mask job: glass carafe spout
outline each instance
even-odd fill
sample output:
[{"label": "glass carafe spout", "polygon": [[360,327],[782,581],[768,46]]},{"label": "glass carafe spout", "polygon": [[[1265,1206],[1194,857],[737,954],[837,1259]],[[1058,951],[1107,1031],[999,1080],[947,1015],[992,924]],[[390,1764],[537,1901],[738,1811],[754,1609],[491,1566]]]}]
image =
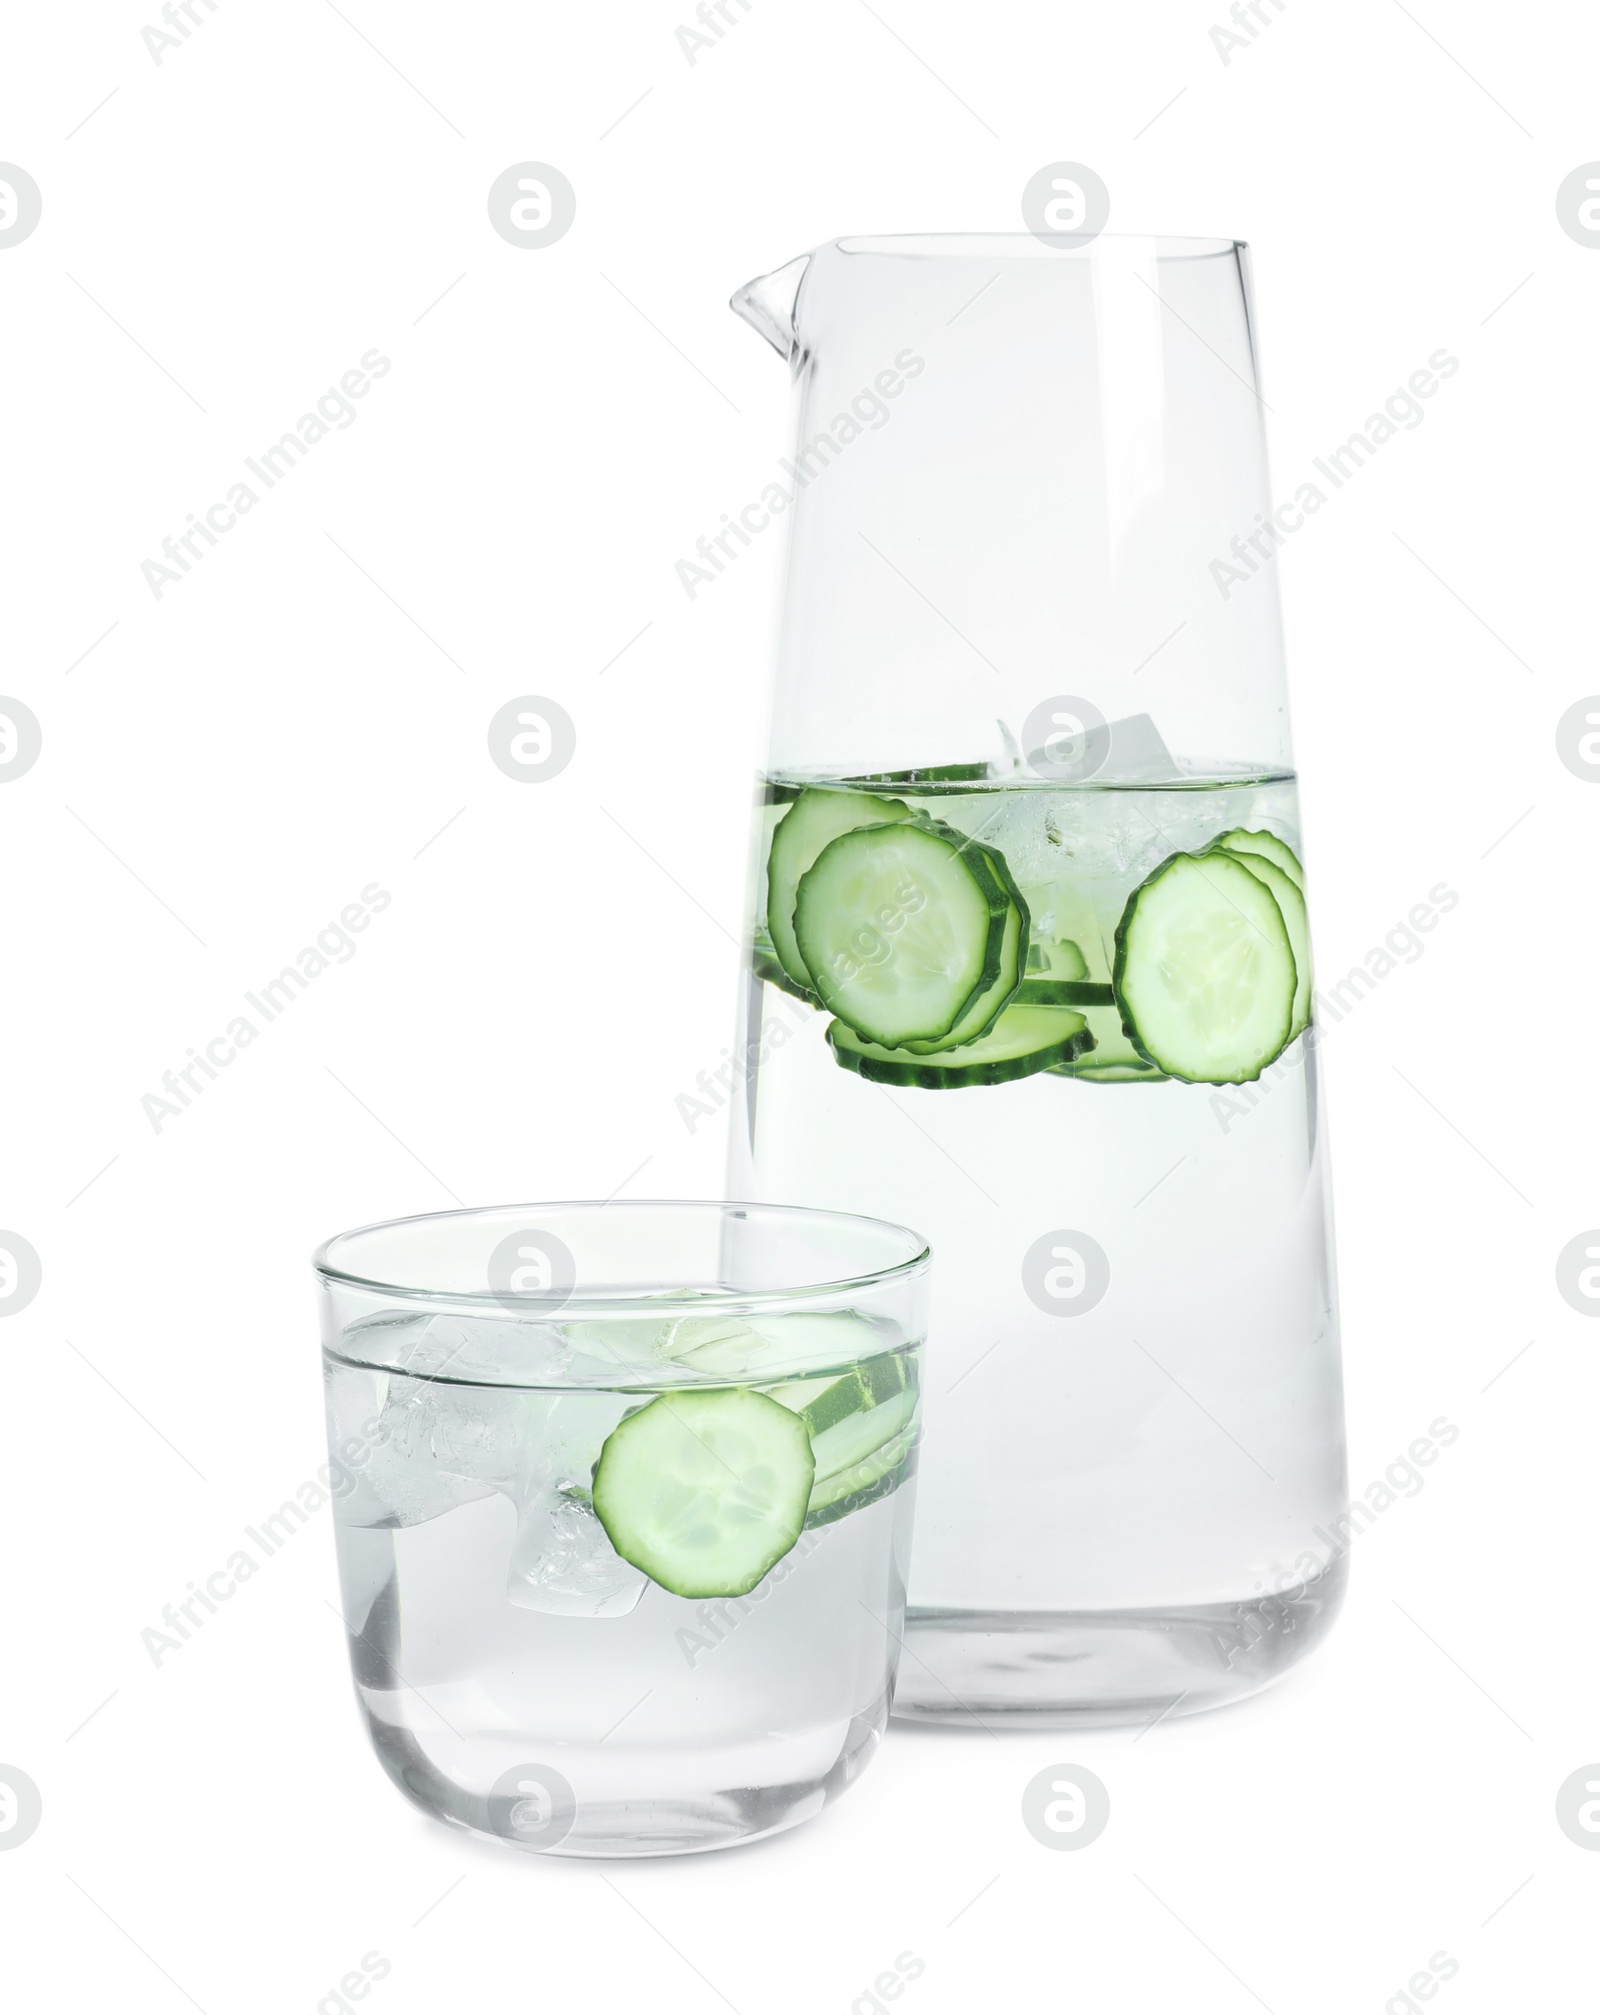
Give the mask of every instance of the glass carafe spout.
[{"label": "glass carafe spout", "polygon": [[731,296],[730,306],[768,341],[786,361],[791,360],[798,346],[795,312],[799,290],[813,255],[807,252],[774,272],[753,279]]}]

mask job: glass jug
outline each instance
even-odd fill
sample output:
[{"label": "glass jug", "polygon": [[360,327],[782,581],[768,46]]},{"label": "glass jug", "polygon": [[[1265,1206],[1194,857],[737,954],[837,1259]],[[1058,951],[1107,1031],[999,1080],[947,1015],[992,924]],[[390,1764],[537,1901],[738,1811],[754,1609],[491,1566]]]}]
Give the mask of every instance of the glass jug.
[{"label": "glass jug", "polygon": [[928,1722],[1085,1724],[1189,1713],[1265,1686],[1321,1639],[1339,1606],[1349,1543],[1337,1323],[1300,836],[1273,551],[1318,500],[1304,490],[1274,509],[1267,476],[1245,247],[1224,240],[939,236],[840,239],[743,288],[732,304],[792,364],[794,450],[722,546],[781,517],[790,537],[768,763],[754,815],[752,910],[729,1194],[883,1216],[917,1226],[934,1250],[919,1524],[895,1714]]}]

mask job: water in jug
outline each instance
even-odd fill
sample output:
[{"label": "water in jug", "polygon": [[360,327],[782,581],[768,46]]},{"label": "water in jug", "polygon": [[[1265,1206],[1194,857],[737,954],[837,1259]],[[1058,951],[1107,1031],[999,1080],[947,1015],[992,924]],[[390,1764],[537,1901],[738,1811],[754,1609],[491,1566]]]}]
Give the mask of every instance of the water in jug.
[{"label": "water in jug", "polygon": [[781,521],[789,540],[768,760],[757,794],[729,1194],[883,1216],[918,1227],[934,1251],[917,1536],[895,1713],[928,1723],[1078,1725],[1193,1713],[1267,1685],[1318,1643],[1339,1607],[1349,1543],[1336,1299],[1316,1049],[1324,1011],[1313,978],[1274,554],[1313,498],[1274,503],[1268,485],[1246,248],[1228,241],[1021,236],[844,238],[744,287],[732,303],[792,365],[792,446],[736,537]]}]

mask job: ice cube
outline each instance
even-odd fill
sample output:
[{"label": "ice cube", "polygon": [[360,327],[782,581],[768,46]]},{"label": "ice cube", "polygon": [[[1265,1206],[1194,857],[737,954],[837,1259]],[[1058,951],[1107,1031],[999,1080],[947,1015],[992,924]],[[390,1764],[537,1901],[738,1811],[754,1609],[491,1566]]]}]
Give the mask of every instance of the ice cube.
[{"label": "ice cube", "polygon": [[425,1459],[409,1458],[387,1447],[374,1451],[351,1493],[335,1498],[335,1517],[344,1525],[359,1528],[399,1528],[425,1523],[463,1504],[495,1494],[492,1486],[478,1485],[440,1471]]},{"label": "ice cube", "polygon": [[345,1524],[357,1526],[409,1526],[425,1522],[461,1505],[494,1494],[495,1479],[475,1473],[469,1463],[484,1433],[481,1415],[458,1406],[454,1396],[463,1389],[391,1374],[369,1374],[384,1382],[389,1390],[377,1414],[377,1443],[359,1473],[355,1491],[339,1502],[338,1515]]},{"label": "ice cube", "polygon": [[[348,1364],[331,1357],[326,1361],[330,1443],[336,1452],[352,1440],[366,1448],[364,1461],[342,1465],[346,1473],[335,1493],[336,1514],[345,1525],[370,1528],[415,1525],[498,1491],[514,1492],[528,1441],[537,1439],[552,1396],[454,1382],[449,1378]],[[385,1339],[385,1351],[415,1367],[443,1364],[451,1353],[451,1340],[427,1335],[427,1327]]]},{"label": "ice cube", "polygon": [[643,1594],[647,1578],[618,1555],[589,1503],[558,1489],[536,1494],[520,1506],[518,1530],[511,1557],[507,1593],[512,1605],[542,1613],[599,1618],[619,1617],[632,1611]]},{"label": "ice cube", "polygon": [[[343,1525],[359,1528],[389,1528],[420,1523],[486,1492],[439,1473],[427,1454],[417,1452],[415,1419],[392,1389],[411,1382],[394,1380],[391,1373],[330,1358],[324,1361],[330,1450],[339,1470],[333,1493],[334,1515]],[[346,1449],[362,1454],[359,1462],[348,1459]]]},{"label": "ice cube", "polygon": [[1142,714],[1113,721],[1104,732],[1109,740],[1109,751],[1103,763],[1092,775],[1097,783],[1172,782],[1181,775],[1151,717]]},{"label": "ice cube", "polygon": [[569,1368],[574,1348],[563,1327],[554,1323],[506,1318],[437,1316],[433,1319],[391,1359],[400,1368],[424,1377],[446,1377],[536,1384],[545,1379],[559,1380]]},{"label": "ice cube", "polygon": [[575,1320],[563,1326],[574,1374],[598,1385],[609,1374],[648,1373],[659,1366],[658,1344],[669,1324],[658,1317]]},{"label": "ice cube", "polygon": [[606,1371],[648,1375],[660,1372],[662,1365],[682,1365],[701,1373],[738,1375],[749,1371],[770,1348],[765,1338],[739,1317],[694,1315],[581,1321],[566,1325],[568,1338],[577,1355],[574,1364],[591,1359],[597,1383]]},{"label": "ice cube", "polygon": [[397,1448],[426,1457],[441,1473],[472,1483],[514,1490],[527,1461],[527,1444],[538,1435],[553,1401],[550,1395],[467,1384],[458,1386],[437,1380],[393,1379],[390,1406]]},{"label": "ice cube", "polygon": [[771,1348],[767,1340],[747,1322],[737,1317],[694,1316],[673,1319],[663,1324],[657,1348],[661,1357],[707,1373],[736,1375],[750,1371]]},{"label": "ice cube", "polygon": [[638,1603],[646,1578],[617,1555],[588,1498],[594,1470],[607,1435],[637,1402],[617,1393],[569,1393],[553,1400],[539,1434],[529,1440],[514,1495],[518,1510],[518,1530],[511,1557],[506,1593],[514,1605],[553,1614],[602,1617],[625,1615]]}]

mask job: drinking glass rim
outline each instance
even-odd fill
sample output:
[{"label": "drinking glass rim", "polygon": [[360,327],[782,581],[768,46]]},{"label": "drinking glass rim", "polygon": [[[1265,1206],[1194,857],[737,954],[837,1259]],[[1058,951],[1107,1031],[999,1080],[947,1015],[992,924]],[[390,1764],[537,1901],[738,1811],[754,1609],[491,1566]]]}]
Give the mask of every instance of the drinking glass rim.
[{"label": "drinking glass rim", "polygon": [[[505,1299],[493,1289],[428,1288],[382,1280],[332,1264],[334,1248],[367,1235],[449,1220],[462,1221],[518,1213],[686,1211],[734,1211],[867,1227],[901,1238],[918,1249],[892,1264],[820,1282],[743,1288],[712,1286],[698,1290],[695,1313],[706,1313],[713,1307],[750,1311],[806,1299],[835,1298],[913,1274],[931,1263],[931,1249],[921,1234],[895,1222],[858,1213],[739,1199],[596,1199],[592,1198],[470,1206],[377,1220],[338,1232],[316,1246],[311,1257],[315,1273],[328,1282],[409,1303],[505,1307]],[[605,1293],[586,1292],[576,1285],[560,1304],[564,1320],[581,1311],[625,1309],[634,1313],[657,1306],[682,1313],[682,1301],[671,1291],[658,1287],[618,1293],[614,1285]]]}]

